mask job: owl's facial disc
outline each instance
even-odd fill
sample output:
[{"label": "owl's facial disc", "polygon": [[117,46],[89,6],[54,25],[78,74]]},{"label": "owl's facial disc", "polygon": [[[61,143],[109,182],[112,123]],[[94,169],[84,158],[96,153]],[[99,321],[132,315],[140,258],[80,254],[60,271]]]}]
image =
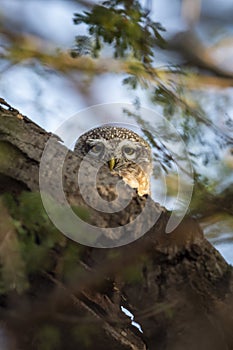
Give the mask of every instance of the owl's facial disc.
[{"label": "owl's facial disc", "polygon": [[128,162],[136,161],[140,153],[141,158],[142,156],[142,145],[138,142],[126,139],[122,140],[115,138],[111,140],[107,140],[103,138],[98,139],[89,139],[87,142],[89,149],[88,154],[94,162],[94,164],[97,160],[98,164],[103,163],[107,164],[110,171],[116,168],[118,169]]},{"label": "owl's facial disc", "polygon": [[150,193],[150,177],[152,169],[152,155],[150,145],[139,135],[128,129],[115,126],[101,126],[88,131],[79,138],[75,145],[74,152],[81,156],[85,163],[86,167],[94,168],[96,174],[96,170],[101,175],[106,171],[110,170],[113,176],[118,175],[128,185],[132,188],[137,189],[139,195],[142,196]]},{"label": "owl's facial disc", "polygon": [[110,154],[109,155],[107,160],[110,171],[111,171],[116,167],[122,166],[126,161],[132,161],[136,159],[137,155],[137,150],[138,146],[137,143],[127,140],[119,141],[121,140],[115,140],[116,142],[114,149],[112,149]]}]

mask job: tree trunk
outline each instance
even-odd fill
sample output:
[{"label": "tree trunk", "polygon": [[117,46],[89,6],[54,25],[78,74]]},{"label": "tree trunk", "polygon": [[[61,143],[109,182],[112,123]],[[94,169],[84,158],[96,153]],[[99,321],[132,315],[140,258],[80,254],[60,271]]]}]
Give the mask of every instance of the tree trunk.
[{"label": "tree trunk", "polygon": [[[87,205],[80,194],[77,184],[77,179],[80,162],[79,157],[66,149],[55,135],[51,135],[1,100],[0,117],[0,190],[1,195],[0,208],[0,256],[2,267],[0,276],[2,288],[0,300],[2,326],[7,338],[8,346],[17,349],[104,349],[197,350],[212,350],[233,349],[233,281],[230,267],[219,253],[205,238],[197,222],[188,217],[170,234],[165,233],[165,228],[170,216],[168,212],[150,199],[139,197],[134,193],[131,201],[126,210],[116,214],[105,213],[100,215],[98,211]],[[107,235],[101,234],[95,243],[96,247],[109,246],[115,238],[112,228],[132,221],[145,206],[145,200],[149,201],[151,209],[146,219],[147,223],[159,212],[159,218],[153,226],[145,235],[140,235],[145,228],[143,221],[133,232],[125,230],[118,240],[124,242],[125,234],[137,238],[133,243],[113,248],[104,249],[83,246],[57,232],[53,243],[49,243],[49,237],[54,235],[54,225],[45,226],[41,212],[35,204],[35,195],[39,190],[39,170],[41,158],[47,141],[52,138],[54,155],[41,171],[43,178],[48,178],[45,187],[48,195],[54,195],[55,181],[60,157],[64,157],[63,172],[64,191],[69,202],[76,208],[84,208],[88,211],[90,222],[109,229]],[[116,178],[109,184],[104,174],[99,180],[99,191],[108,198],[114,195]],[[132,325],[130,319],[121,312],[122,305],[133,313],[135,322],[140,324],[142,332]],[[32,247],[36,247],[34,260],[29,259],[30,254],[34,254],[30,245],[21,244],[29,237],[33,237]],[[87,192],[92,190],[87,177],[86,188]],[[120,193],[123,197],[128,190],[127,186]],[[32,216],[38,216],[31,226]],[[66,271],[72,257],[71,269]],[[25,214],[27,206],[33,210]],[[31,266],[40,259],[40,265]],[[60,202],[60,196],[52,199]],[[26,216],[28,223],[23,223]]]}]

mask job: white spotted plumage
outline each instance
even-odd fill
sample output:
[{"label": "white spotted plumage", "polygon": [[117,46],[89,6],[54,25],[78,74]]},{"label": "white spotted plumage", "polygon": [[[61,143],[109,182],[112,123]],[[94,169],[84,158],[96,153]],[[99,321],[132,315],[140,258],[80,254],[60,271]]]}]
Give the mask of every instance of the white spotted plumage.
[{"label": "white spotted plumage", "polygon": [[74,148],[74,152],[82,156],[86,156],[90,157],[90,161],[97,162],[102,164],[112,161],[111,169],[112,173],[118,175],[131,187],[137,190],[138,194],[141,196],[150,194],[150,177],[152,169],[152,160],[151,149],[148,143],[140,136],[136,133],[126,128],[114,126],[105,126],[92,129],[80,136]]}]

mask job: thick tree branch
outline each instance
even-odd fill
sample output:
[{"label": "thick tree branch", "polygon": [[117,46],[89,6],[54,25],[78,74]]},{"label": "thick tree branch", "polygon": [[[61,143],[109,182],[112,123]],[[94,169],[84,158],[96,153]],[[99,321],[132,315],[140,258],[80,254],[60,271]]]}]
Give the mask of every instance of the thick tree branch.
[{"label": "thick tree branch", "polygon": [[[165,233],[166,224],[169,218],[169,213],[149,199],[152,210],[150,214],[161,211],[160,218],[146,234],[131,244],[111,249],[86,248],[67,239],[61,239],[57,245],[50,249],[51,261],[50,267],[44,267],[30,275],[30,288],[22,295],[13,295],[13,309],[9,299],[7,303],[1,306],[1,317],[14,334],[22,348],[30,349],[33,333],[37,326],[48,322],[61,329],[64,349],[68,346],[70,323],[77,325],[86,325],[89,332],[93,328],[99,331],[96,340],[87,349],[108,349],[110,343],[112,349],[153,349],[180,350],[187,349],[214,350],[231,349],[233,345],[232,329],[233,325],[233,280],[230,267],[212,245],[205,239],[201,230],[195,221],[187,218],[170,234]],[[8,187],[1,186],[2,193],[11,191],[17,195],[22,191],[39,191],[38,174],[41,157],[46,143],[52,135],[41,128],[1,101],[0,116],[0,173]],[[66,152],[66,161],[63,169],[64,179],[64,190],[69,200],[75,205],[87,207],[91,214],[91,220],[105,227],[124,225],[129,218],[133,219],[145,204],[145,199],[139,199],[135,193],[127,212],[121,211],[120,215],[99,214],[89,208],[82,199],[77,186],[77,176],[80,159],[62,145],[57,137],[53,136],[56,155],[48,165],[47,171],[55,171],[60,156]],[[63,271],[69,247],[78,252],[72,278],[64,278]],[[134,313],[135,319],[142,326],[143,334],[130,324],[120,310],[122,304]],[[111,195],[114,191],[114,186],[103,186],[106,182],[106,178],[99,178],[102,183],[102,189]],[[143,222],[133,234],[137,237],[143,227]],[[78,349],[86,349],[83,342],[79,341]],[[77,344],[71,344],[69,350],[77,349]],[[52,178],[47,191],[55,185]],[[28,333],[27,339],[21,335]],[[111,236],[103,239],[112,240]],[[87,179],[86,187],[90,186]]]}]

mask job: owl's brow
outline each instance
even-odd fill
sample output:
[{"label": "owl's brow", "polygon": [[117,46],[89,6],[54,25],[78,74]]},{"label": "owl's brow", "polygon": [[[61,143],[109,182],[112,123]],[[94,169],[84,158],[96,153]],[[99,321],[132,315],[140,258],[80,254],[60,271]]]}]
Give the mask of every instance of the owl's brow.
[{"label": "owl's brow", "polygon": [[102,143],[106,143],[106,140],[104,138],[94,139],[89,138],[89,139],[86,140],[86,144],[87,143],[91,145],[94,145],[101,142]]},{"label": "owl's brow", "polygon": [[140,142],[128,139],[126,139],[122,140],[119,144],[118,147],[121,147],[126,145],[131,147],[135,149],[137,148],[141,148],[142,146],[147,147],[143,145]]}]

